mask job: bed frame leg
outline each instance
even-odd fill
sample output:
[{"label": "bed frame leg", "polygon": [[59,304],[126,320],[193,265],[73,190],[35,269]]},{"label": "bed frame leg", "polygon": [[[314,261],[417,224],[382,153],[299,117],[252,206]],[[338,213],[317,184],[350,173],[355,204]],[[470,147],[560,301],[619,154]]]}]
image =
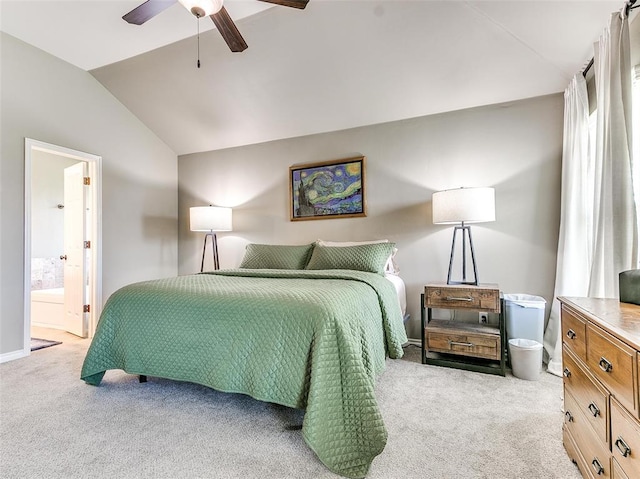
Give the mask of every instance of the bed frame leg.
[{"label": "bed frame leg", "polygon": [[145,375],[139,375],[139,383],[146,383],[147,381],[147,376]]}]

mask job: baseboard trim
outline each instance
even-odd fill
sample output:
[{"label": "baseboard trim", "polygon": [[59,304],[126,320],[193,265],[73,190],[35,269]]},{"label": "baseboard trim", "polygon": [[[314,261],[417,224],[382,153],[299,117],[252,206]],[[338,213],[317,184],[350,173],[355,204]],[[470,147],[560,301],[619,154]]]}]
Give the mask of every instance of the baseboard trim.
[{"label": "baseboard trim", "polygon": [[30,352],[30,351],[23,350],[19,350],[7,353],[1,354],[0,355],[0,363],[3,363],[14,360],[29,356]]}]

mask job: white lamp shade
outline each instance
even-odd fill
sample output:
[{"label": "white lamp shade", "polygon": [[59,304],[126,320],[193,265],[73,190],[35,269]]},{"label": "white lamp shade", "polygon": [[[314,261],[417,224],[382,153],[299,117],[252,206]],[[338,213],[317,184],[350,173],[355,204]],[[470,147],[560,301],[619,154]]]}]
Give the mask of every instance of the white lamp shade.
[{"label": "white lamp shade", "polygon": [[208,16],[218,12],[222,8],[223,4],[223,0],[178,0],[185,8],[191,12],[193,7],[198,7],[204,11],[204,16]]},{"label": "white lamp shade", "polygon": [[433,224],[471,223],[488,222],[495,221],[495,193],[494,188],[486,187],[480,187],[476,188],[461,188],[446,190],[434,193],[432,196],[432,202]]},{"label": "white lamp shade", "polygon": [[191,231],[205,232],[218,231],[232,231],[232,209],[227,207],[207,206],[201,207],[190,207],[190,227]]}]

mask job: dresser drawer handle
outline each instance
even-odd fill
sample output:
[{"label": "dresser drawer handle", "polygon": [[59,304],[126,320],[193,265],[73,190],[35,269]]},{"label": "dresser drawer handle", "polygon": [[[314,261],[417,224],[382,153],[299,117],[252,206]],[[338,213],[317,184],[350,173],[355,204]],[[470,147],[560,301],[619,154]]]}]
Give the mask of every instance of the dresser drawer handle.
[{"label": "dresser drawer handle", "polygon": [[565,414],[565,415],[567,422],[573,422],[574,419],[570,411],[566,411]]},{"label": "dresser drawer handle", "polygon": [[455,345],[469,347],[473,347],[474,345],[473,343],[467,342],[459,342],[448,340],[449,346]]},{"label": "dresser drawer handle", "polygon": [[588,405],[588,408],[591,413],[594,417],[596,417],[600,414],[600,410],[593,402]]},{"label": "dresser drawer handle", "polygon": [[563,375],[568,378],[571,377],[571,372],[566,366],[563,371]]},{"label": "dresser drawer handle", "polygon": [[572,340],[576,338],[576,333],[571,329],[569,329],[566,334],[567,337]]},{"label": "dresser drawer handle", "polygon": [[628,457],[631,452],[630,448],[621,437],[618,437],[616,441],[615,440],[615,445],[618,449],[622,455],[624,457]]},{"label": "dresser drawer handle", "polygon": [[596,457],[594,458],[591,463],[597,475],[601,475],[604,474],[605,471],[603,467]]},{"label": "dresser drawer handle", "polygon": [[472,302],[474,298],[470,297],[459,297],[447,296],[446,299],[448,301],[459,301]]},{"label": "dresser drawer handle", "polygon": [[600,357],[599,365],[600,369],[607,373],[611,372],[613,368],[613,364],[604,357]]}]

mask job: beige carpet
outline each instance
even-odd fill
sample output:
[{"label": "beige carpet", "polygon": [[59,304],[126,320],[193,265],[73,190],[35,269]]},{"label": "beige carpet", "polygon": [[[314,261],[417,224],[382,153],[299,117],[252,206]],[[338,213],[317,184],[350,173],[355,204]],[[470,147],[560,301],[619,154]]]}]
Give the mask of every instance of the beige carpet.
[{"label": "beige carpet", "polygon": [[[306,445],[295,426],[302,423],[302,413],[237,395],[220,393],[201,386],[151,378],[147,384],[139,384],[137,378],[118,371],[108,372],[100,387],[87,386],[78,378],[88,340],[65,340],[62,345],[33,352],[32,356],[0,365],[0,478],[334,478]],[[389,434],[387,446],[371,467],[369,478],[580,478],[579,472],[567,457],[561,443],[562,407],[562,379],[543,373],[539,381],[532,382],[419,364],[419,348],[408,346],[405,360],[387,360],[387,369],[378,381],[377,395]]]}]

